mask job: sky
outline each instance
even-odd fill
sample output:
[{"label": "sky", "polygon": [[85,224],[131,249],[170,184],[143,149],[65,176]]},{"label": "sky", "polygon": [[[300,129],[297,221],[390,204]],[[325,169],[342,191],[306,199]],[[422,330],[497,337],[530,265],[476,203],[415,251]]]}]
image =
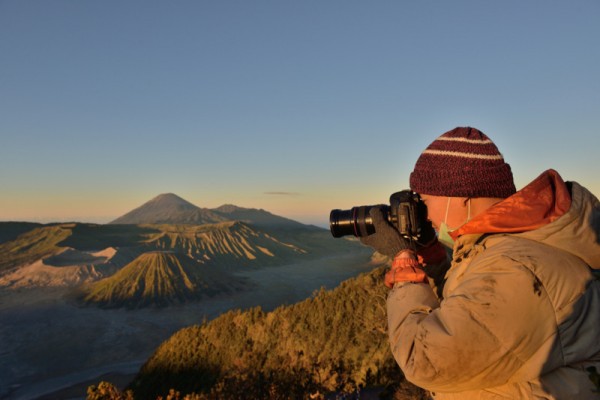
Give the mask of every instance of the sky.
[{"label": "sky", "polygon": [[518,190],[548,168],[555,168],[565,180],[575,180],[600,196],[598,157],[600,149],[600,3],[596,1],[437,1],[271,0],[168,1],[0,0],[0,220],[108,222],[162,193],[174,193],[200,207],[214,208],[224,204],[263,209],[301,222],[327,226],[330,209],[388,202],[390,193],[408,188],[408,178],[420,153],[439,135],[458,126],[475,126],[492,139],[511,166]]}]

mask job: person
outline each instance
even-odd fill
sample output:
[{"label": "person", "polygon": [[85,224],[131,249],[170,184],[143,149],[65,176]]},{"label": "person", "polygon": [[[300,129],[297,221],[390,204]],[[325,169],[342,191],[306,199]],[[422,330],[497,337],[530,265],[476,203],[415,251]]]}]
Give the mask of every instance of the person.
[{"label": "person", "polygon": [[[370,211],[375,233],[360,240],[393,259],[384,281],[390,289],[387,301],[389,339],[392,352],[407,380],[429,391],[434,399],[599,399],[599,392],[590,371],[600,371],[600,282],[595,277],[600,267],[600,203],[594,195],[576,182],[566,182],[551,168],[518,192],[515,188],[511,169],[490,138],[476,128],[460,127],[442,134],[420,155],[410,176],[410,189],[419,195],[427,209],[427,222],[423,226],[424,236],[434,238],[426,243],[412,243],[404,238],[387,221],[378,207]],[[451,256],[447,256],[445,245],[451,249]],[[425,231],[435,229],[433,237]]]}]

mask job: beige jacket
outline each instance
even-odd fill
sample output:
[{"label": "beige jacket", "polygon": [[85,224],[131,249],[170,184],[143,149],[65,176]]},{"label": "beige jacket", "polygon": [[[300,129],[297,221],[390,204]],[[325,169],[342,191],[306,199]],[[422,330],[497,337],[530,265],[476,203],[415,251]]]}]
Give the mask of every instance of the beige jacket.
[{"label": "beige jacket", "polygon": [[[591,193],[576,183],[572,183],[568,207],[544,225],[530,231],[515,233],[516,229],[501,229],[490,228],[495,234],[465,233],[456,240],[451,265],[446,275],[442,301],[437,298],[430,286],[423,284],[397,284],[390,292],[387,303],[390,344],[395,358],[409,381],[432,392],[435,399],[600,399],[586,369],[594,365],[600,373],[600,281],[594,278],[590,268],[600,269],[600,203]],[[547,179],[550,185],[565,185],[557,174]],[[500,207],[498,214],[508,209]],[[500,233],[504,230],[514,233]]]}]

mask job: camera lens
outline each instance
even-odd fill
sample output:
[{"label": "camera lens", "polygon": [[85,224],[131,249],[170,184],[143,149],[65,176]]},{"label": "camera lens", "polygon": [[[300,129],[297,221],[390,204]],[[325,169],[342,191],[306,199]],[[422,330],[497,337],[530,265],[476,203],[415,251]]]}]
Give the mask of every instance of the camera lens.
[{"label": "camera lens", "polygon": [[342,210],[336,209],[331,211],[330,216],[330,230],[333,236],[337,238],[348,235],[353,235],[357,237],[362,237],[367,236],[375,232],[369,212],[373,206],[361,206],[346,210]]}]

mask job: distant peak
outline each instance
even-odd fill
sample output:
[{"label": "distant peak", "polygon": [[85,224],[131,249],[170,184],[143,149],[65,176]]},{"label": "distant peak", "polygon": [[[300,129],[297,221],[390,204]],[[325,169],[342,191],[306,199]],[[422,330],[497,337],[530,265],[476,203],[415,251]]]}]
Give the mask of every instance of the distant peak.
[{"label": "distant peak", "polygon": [[245,210],[245,209],[232,204],[225,204],[215,209],[216,211],[226,213],[231,213],[236,211]]},{"label": "distant peak", "polygon": [[194,224],[213,223],[223,220],[223,217],[214,215],[209,211],[198,207],[173,193],[163,193],[124,215],[111,222],[114,224],[158,224],[173,223]]},{"label": "distant peak", "polygon": [[186,201],[179,196],[173,193],[162,193],[164,194],[160,194],[154,198],[152,199],[154,200],[173,199]]},{"label": "distant peak", "polygon": [[179,204],[196,207],[191,203],[177,195],[173,193],[163,193],[150,200],[151,203],[162,203],[167,204],[165,203],[174,204]]}]

